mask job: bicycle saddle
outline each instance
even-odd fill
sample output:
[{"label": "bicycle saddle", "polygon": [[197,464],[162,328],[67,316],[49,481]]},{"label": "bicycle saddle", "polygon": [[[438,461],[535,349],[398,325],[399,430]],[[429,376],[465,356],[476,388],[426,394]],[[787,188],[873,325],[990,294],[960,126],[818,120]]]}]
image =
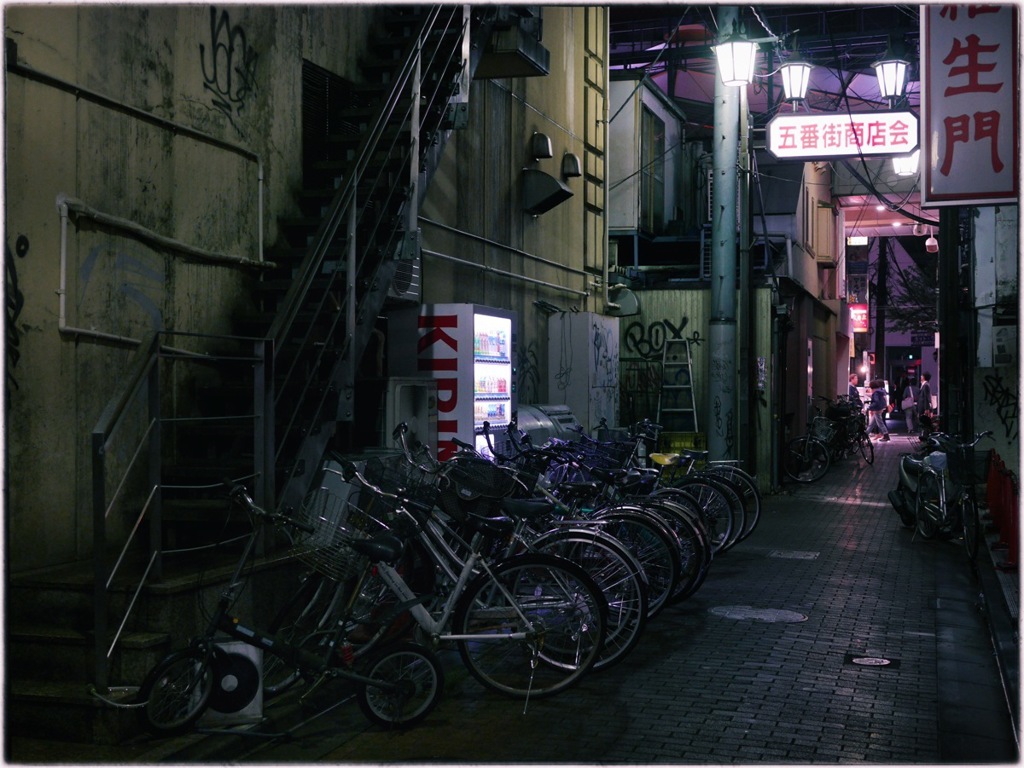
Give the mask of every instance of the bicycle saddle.
[{"label": "bicycle saddle", "polygon": [[501,510],[511,518],[527,520],[539,518],[546,516],[551,512],[553,505],[545,499],[520,499],[506,498],[501,501]]},{"label": "bicycle saddle", "polygon": [[373,562],[384,562],[393,566],[398,560],[403,552],[404,542],[392,533],[382,533],[369,539],[356,539],[348,542],[352,549],[365,556]]}]

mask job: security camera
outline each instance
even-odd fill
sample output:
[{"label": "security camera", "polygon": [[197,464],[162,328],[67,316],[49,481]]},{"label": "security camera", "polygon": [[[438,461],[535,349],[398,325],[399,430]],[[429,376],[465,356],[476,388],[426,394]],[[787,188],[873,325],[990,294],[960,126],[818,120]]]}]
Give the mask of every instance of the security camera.
[{"label": "security camera", "polygon": [[939,250],[939,245],[937,239],[933,236],[929,236],[925,242],[925,248],[926,252],[931,253],[937,253]]}]

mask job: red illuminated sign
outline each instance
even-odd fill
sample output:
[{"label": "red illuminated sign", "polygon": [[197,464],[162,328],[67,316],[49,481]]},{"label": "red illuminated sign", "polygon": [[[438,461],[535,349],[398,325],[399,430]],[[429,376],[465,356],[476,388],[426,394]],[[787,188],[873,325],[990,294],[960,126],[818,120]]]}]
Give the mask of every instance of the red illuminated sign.
[{"label": "red illuminated sign", "polygon": [[869,332],[868,304],[850,304],[849,307],[852,329],[853,333],[865,333]]},{"label": "red illuminated sign", "polygon": [[833,113],[827,114],[799,115],[781,114],[772,119],[767,126],[769,151],[778,158],[812,160],[845,157],[909,154],[919,146],[918,119],[911,111],[850,114]]}]

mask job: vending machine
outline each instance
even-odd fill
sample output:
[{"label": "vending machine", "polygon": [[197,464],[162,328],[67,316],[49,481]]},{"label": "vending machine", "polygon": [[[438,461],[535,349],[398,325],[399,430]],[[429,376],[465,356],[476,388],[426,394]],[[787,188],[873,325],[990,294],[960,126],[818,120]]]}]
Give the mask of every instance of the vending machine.
[{"label": "vending machine", "polygon": [[512,311],[472,304],[435,304],[394,310],[389,315],[389,371],[391,375],[431,375],[437,383],[437,455],[441,461],[451,457],[457,449],[451,438],[475,445],[482,452],[488,451],[483,429],[485,421],[489,423],[499,450],[504,449],[506,428],[517,406],[516,349],[516,315]]}]

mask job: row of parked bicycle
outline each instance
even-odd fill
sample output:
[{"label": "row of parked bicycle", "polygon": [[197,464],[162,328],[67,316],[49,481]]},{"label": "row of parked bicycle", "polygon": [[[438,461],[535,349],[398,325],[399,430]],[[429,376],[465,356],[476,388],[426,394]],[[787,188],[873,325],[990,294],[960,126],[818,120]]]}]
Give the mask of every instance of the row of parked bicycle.
[{"label": "row of parked bicycle", "polygon": [[811,422],[809,434],[791,439],[784,448],[782,467],[786,475],[795,482],[808,483],[816,481],[825,476],[832,464],[847,456],[859,455],[869,466],[874,463],[874,446],[868,433],[865,415],[843,395],[833,399],[817,396],[827,406],[823,414],[820,407]]},{"label": "row of parked bicycle", "polygon": [[[652,453],[661,427],[646,421],[634,427],[627,441],[599,441],[581,432],[577,439],[534,446],[512,421],[507,430],[506,453],[495,450],[486,427],[490,451],[483,454],[461,442],[454,458],[439,463],[421,446],[407,446],[405,424],[396,428],[397,456],[337,463],[348,497],[324,483],[296,515],[287,516],[259,509],[241,486],[231,489],[233,504],[254,519],[253,533],[203,635],[153,668],[139,689],[138,702],[146,727],[161,735],[190,730],[208,707],[216,708],[226,667],[220,644],[225,635],[263,649],[262,694],[271,698],[297,685],[303,700],[334,680],[348,680],[367,719],[386,726],[406,726],[419,722],[435,708],[445,684],[437,649],[454,648],[469,672],[486,687],[523,700],[558,694],[591,672],[621,662],[638,643],[648,622],[664,609],[692,595],[706,579],[714,558],[750,536],[758,524],[762,503],[756,480],[733,462],[708,462],[706,452]],[[244,626],[229,613],[244,584],[244,569],[263,521],[291,532],[299,558],[310,567],[297,590],[265,630]],[[654,466],[641,465],[644,453]]]}]

